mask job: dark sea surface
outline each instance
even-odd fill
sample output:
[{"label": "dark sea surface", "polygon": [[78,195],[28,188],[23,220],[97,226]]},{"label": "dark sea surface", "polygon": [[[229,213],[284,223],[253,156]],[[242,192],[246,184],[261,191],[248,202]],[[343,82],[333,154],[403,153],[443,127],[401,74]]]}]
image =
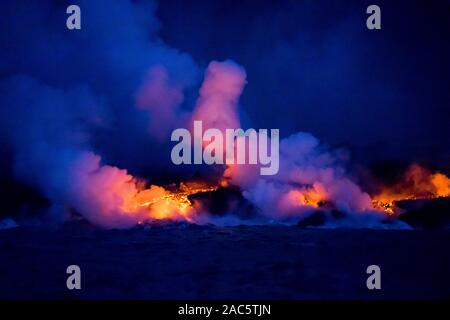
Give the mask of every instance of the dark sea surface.
[{"label": "dark sea surface", "polygon": [[[0,299],[420,299],[450,298],[450,230],[440,230],[301,229],[294,226],[245,226],[229,227],[199,226],[185,224],[146,226],[125,230],[102,230],[85,224],[72,223],[54,230],[22,228],[0,230]],[[66,267],[73,264],[81,267],[81,290],[67,290],[66,285]],[[368,290],[366,286],[366,267],[374,264],[381,267],[381,290]]]}]

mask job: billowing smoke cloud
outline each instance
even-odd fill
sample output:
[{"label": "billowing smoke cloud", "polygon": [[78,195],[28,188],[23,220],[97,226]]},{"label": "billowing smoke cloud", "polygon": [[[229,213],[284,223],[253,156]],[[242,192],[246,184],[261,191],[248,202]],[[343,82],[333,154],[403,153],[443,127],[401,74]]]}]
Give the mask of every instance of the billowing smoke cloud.
[{"label": "billowing smoke cloud", "polygon": [[328,151],[320,145],[318,140],[310,134],[304,133],[298,133],[281,140],[280,147],[280,169],[278,174],[273,176],[259,176],[257,171],[253,170],[249,171],[244,167],[234,166],[232,172],[226,172],[232,183],[240,186],[245,190],[244,195],[252,202],[257,204],[264,214],[272,217],[297,216],[303,212],[309,211],[319,205],[328,202],[337,209],[344,212],[360,212],[372,209],[371,199],[368,194],[364,193],[346,174],[341,164],[342,160],[337,152]]},{"label": "billowing smoke cloud", "polygon": [[235,165],[229,166],[223,175],[229,182],[242,188],[244,196],[252,203],[256,205],[265,216],[277,219],[281,219],[293,217],[297,218],[312,211],[319,206],[331,208],[347,213],[362,212],[373,210],[370,196],[361,190],[347,175],[344,169],[344,156],[338,151],[330,151],[321,145],[318,139],[307,133],[298,133],[281,140],[280,147],[280,169],[277,175],[269,176],[261,176],[257,166],[245,165]]},{"label": "billowing smoke cloud", "polygon": [[89,89],[81,87],[65,91],[49,87],[25,76],[18,76],[2,83],[0,88],[5,104],[1,110],[1,115],[4,122],[3,133],[11,144],[14,152],[14,164],[13,168],[15,176],[25,183],[34,187],[51,201],[53,218],[63,220],[70,208],[85,215],[90,221],[107,226],[129,226],[133,217],[125,216],[118,211],[127,196],[136,192],[132,178],[124,171],[111,166],[99,166],[100,158],[87,151],[90,143],[89,133],[92,126],[100,127],[107,124],[107,111],[96,96]]},{"label": "billowing smoke cloud", "polygon": [[136,106],[140,109],[148,111],[150,118],[149,132],[153,136],[163,141],[167,141],[167,137],[170,136],[169,132],[181,125],[181,121],[183,117],[180,105],[184,99],[183,92],[183,88],[179,85],[171,84],[167,70],[162,66],[154,66],[149,72],[144,82],[138,90],[136,94]]},{"label": "billowing smoke cloud", "polygon": [[[138,197],[142,185],[126,171],[104,163],[124,164],[131,170],[141,171],[149,167],[168,166],[166,162],[153,155],[147,146],[160,142],[171,127],[178,125],[180,107],[184,99],[183,91],[197,82],[197,67],[189,56],[165,45],[157,36],[158,22],[154,16],[154,2],[121,0],[113,3],[106,1],[77,1],[82,11],[82,30],[70,31],[65,27],[65,8],[72,3],[45,1],[30,3],[11,3],[2,7],[7,18],[0,22],[2,30],[1,38],[0,69],[2,76],[0,84],[0,141],[12,162],[4,168],[13,168],[13,172],[2,170],[2,176],[9,175],[34,188],[51,202],[55,218],[63,219],[69,210],[74,210],[93,222],[108,227],[127,227],[143,219],[139,208],[129,208],[130,201]],[[148,199],[152,199],[151,191],[160,196],[164,189],[152,188],[145,193]]]},{"label": "billowing smoke cloud", "polygon": [[[66,91],[74,87],[83,87],[88,89],[104,106],[108,113],[108,124],[103,127],[91,127],[89,131],[92,147],[109,161],[142,174],[150,174],[167,166],[167,161],[163,161],[158,155],[150,156],[149,148],[155,141],[160,143],[162,134],[153,129],[158,119],[171,118],[171,113],[178,112],[180,105],[185,101],[183,91],[196,85],[200,77],[199,69],[190,56],[168,46],[158,37],[159,23],[155,16],[156,4],[152,1],[140,1],[120,0],[113,3],[104,0],[96,1],[76,1],[82,12],[82,30],[69,31],[66,27],[66,7],[74,2],[46,0],[32,3],[18,2],[1,3],[5,18],[0,20],[1,35],[0,66],[1,82],[8,82],[14,75],[25,75],[42,85]],[[170,95],[171,98],[155,98],[156,91]],[[64,117],[64,112],[74,112],[66,109],[60,110],[55,116],[55,122],[58,122],[57,114]],[[21,117],[12,110],[8,117]],[[29,114],[42,112],[38,110],[29,110]],[[157,110],[152,114],[148,113],[149,109]],[[155,82],[149,87],[149,81]],[[85,113],[91,111],[85,107]]]},{"label": "billowing smoke cloud", "polygon": [[[92,223],[109,228],[125,228],[133,226],[144,221],[156,219],[190,220],[191,209],[170,198],[170,193],[162,187],[153,185],[149,188],[145,188],[145,182],[139,180],[127,173],[127,171],[113,166],[102,165],[100,157],[90,152],[84,152],[71,163],[68,174],[70,181],[67,185],[63,204],[81,213]],[[153,203],[149,209],[148,203]]]},{"label": "billowing smoke cloud", "polygon": [[[65,29],[64,14],[58,15],[49,12],[65,12],[64,2],[55,7],[51,1],[7,7],[0,28],[14,31],[1,34],[1,42],[11,44],[1,53],[0,112],[0,139],[11,154],[14,178],[34,188],[51,202],[51,212],[62,221],[69,212],[75,211],[93,223],[110,228],[129,227],[148,219],[172,218],[193,221],[193,209],[188,206],[185,198],[175,199],[169,191],[156,185],[148,187],[135,174],[144,172],[149,178],[162,167],[171,171],[170,152],[163,152],[168,148],[170,131],[178,126],[191,127],[193,120],[202,120],[205,128],[240,128],[239,98],[246,83],[246,71],[233,61],[211,62],[207,68],[196,104],[188,96],[198,79],[198,68],[189,56],[167,46],[157,37],[158,23],[153,14],[155,6],[151,2],[117,1],[80,1],[84,21],[82,30],[71,32]],[[241,188],[244,197],[257,207],[263,216],[275,219],[298,218],[323,202],[343,212],[359,212],[372,210],[370,198],[346,175],[340,154],[323,148],[317,139],[308,134],[298,133],[282,140],[280,147],[280,172],[274,176],[260,177],[258,165],[229,165],[224,174],[225,180]],[[193,112],[186,111],[194,104]],[[16,23],[24,20],[24,26]]]},{"label": "billowing smoke cloud", "polygon": [[[327,202],[335,209],[348,213],[369,211],[373,209],[370,196],[364,192],[347,176],[343,165],[344,157],[341,151],[330,151],[320,145],[318,139],[307,133],[297,133],[282,140],[280,147],[281,168],[278,174],[273,176],[261,176],[257,165],[229,165],[224,173],[225,179],[230,183],[240,187],[243,191],[244,196],[260,210],[265,216],[276,219],[292,217],[301,217],[302,213],[309,212],[320,204]],[[207,128],[217,128],[223,131],[227,128],[240,128],[238,109],[238,102],[245,83],[245,71],[234,63],[227,61],[222,63],[212,62],[207,69],[196,107],[193,112],[192,120],[202,120]]]},{"label": "billowing smoke cloud", "polygon": [[246,74],[244,69],[231,61],[226,61],[221,63],[213,61],[209,65],[206,71],[204,80],[199,93],[199,97],[192,116],[192,121],[198,120],[202,120],[204,130],[211,128],[215,128],[221,130],[224,135],[225,129],[230,128],[230,129],[239,128],[240,124],[238,112],[238,100],[243,90],[246,80]]},{"label": "billowing smoke cloud", "polygon": [[[245,197],[259,208],[264,215],[275,218],[283,218],[287,216],[297,216],[305,211],[310,211],[321,202],[331,202],[335,208],[344,212],[361,212],[373,209],[369,195],[365,193],[353,182],[347,177],[342,165],[343,157],[339,152],[331,152],[322,147],[317,139],[308,133],[298,133],[282,140],[280,146],[281,167],[279,173],[273,176],[261,176],[257,165],[229,165],[225,171],[224,176],[229,182],[242,188]],[[202,120],[205,128],[218,128],[224,132],[226,128],[240,128],[238,109],[238,101],[244,87],[246,75],[244,69],[232,62],[225,62],[212,62],[207,69],[196,106],[193,112],[192,120]]]}]

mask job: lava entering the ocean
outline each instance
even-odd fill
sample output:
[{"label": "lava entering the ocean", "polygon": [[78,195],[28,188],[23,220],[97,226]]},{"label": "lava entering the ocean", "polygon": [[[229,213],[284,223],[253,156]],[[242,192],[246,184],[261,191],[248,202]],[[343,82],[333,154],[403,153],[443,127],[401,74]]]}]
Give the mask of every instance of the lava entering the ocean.
[{"label": "lava entering the ocean", "polygon": [[[218,186],[199,181],[195,181],[193,182],[181,182],[178,187],[164,188],[159,186],[153,185],[148,189],[145,189],[137,193],[130,204],[128,204],[127,208],[132,208],[132,211],[143,209],[147,210],[147,214],[144,215],[144,219],[153,220],[161,220],[165,219],[172,220],[185,220],[191,222],[195,222],[193,203],[189,200],[189,196],[199,193],[217,190]],[[139,221],[141,224],[143,221]]]},{"label": "lava entering the ocean", "polygon": [[450,197],[450,179],[445,175],[441,173],[432,173],[428,170],[416,164],[415,164],[410,166],[410,167],[403,176],[401,181],[392,186],[386,188],[372,198],[372,202],[375,209],[381,210],[392,216],[393,214],[399,213],[396,204],[398,201],[405,200],[428,199],[446,197]]}]

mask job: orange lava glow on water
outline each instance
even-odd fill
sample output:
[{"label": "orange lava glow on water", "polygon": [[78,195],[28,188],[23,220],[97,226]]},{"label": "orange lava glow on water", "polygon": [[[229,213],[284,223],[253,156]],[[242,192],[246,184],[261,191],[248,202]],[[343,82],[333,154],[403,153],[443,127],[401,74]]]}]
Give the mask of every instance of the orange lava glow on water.
[{"label": "orange lava glow on water", "polygon": [[375,209],[381,210],[390,215],[396,214],[396,202],[403,200],[430,199],[450,196],[450,179],[445,175],[441,173],[432,173],[428,170],[418,165],[414,164],[407,171],[404,175],[401,181],[392,186],[386,187],[378,194],[372,197],[372,202]]}]

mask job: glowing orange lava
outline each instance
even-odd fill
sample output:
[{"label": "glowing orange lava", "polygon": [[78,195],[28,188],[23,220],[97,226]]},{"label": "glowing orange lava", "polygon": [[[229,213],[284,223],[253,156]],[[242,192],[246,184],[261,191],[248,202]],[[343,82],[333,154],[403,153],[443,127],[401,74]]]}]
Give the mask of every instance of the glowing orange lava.
[{"label": "glowing orange lava", "polygon": [[320,184],[316,183],[310,188],[300,189],[293,190],[289,192],[289,197],[294,200],[296,204],[318,208],[326,199],[326,191]]},{"label": "glowing orange lava", "polygon": [[144,210],[144,220],[160,220],[164,219],[175,220],[183,220],[192,221],[194,210],[193,205],[188,197],[193,194],[216,190],[218,186],[213,186],[203,182],[188,182],[186,183],[180,183],[179,187],[170,190],[159,186],[153,185],[150,188],[141,190],[125,205],[124,210],[128,212],[135,212]]},{"label": "glowing orange lava", "polygon": [[428,170],[414,163],[407,171],[404,175],[401,181],[392,186],[383,189],[382,192],[372,198],[372,202],[375,209],[381,210],[391,215],[396,213],[396,202],[403,200],[425,199],[429,199],[441,197],[450,197],[450,179],[445,175],[441,173],[432,173]]}]

